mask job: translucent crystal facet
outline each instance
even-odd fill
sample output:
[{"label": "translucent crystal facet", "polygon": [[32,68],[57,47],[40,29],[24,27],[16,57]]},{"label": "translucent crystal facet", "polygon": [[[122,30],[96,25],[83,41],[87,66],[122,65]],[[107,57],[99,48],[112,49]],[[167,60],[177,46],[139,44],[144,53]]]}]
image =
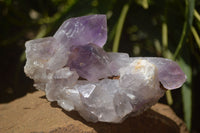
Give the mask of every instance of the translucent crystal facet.
[{"label": "translucent crystal facet", "polygon": [[24,70],[27,76],[28,76],[34,80],[34,86],[38,89],[46,92],[46,96],[49,101],[56,101],[64,109],[68,111],[75,110],[79,112],[82,117],[88,121],[97,122],[97,121],[118,123],[123,121],[128,116],[134,116],[141,113],[156,103],[165,92],[162,88],[160,84],[165,88],[170,90],[180,88],[187,78],[176,62],[168,59],[151,57],[138,57],[134,58],[125,53],[107,53],[102,48],[106,41],[107,37],[106,15],[91,15],[87,16],[72,18],[65,21],[54,35],[55,36],[28,41],[26,43],[26,55],[27,61]]},{"label": "translucent crystal facet", "polygon": [[98,79],[105,78],[112,75],[108,68],[108,64],[110,63],[110,60],[106,52],[100,47],[94,44],[86,44],[88,45],[76,46],[72,47],[70,51],[69,59],[67,65],[68,66],[69,66],[71,70],[75,70],[79,75],[79,76],[88,80],[89,81],[97,81]]}]

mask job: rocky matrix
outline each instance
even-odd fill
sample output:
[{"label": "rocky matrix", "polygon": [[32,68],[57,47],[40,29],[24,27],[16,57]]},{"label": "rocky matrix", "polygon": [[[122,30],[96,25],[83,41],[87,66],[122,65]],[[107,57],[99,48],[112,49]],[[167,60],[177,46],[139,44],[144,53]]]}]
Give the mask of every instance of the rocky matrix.
[{"label": "rocky matrix", "polygon": [[68,111],[75,110],[79,112],[81,116],[88,121],[95,122],[100,121],[117,123],[123,121],[126,117],[130,115],[134,116],[142,112],[156,103],[163,95],[165,91],[163,87],[170,90],[178,88],[182,86],[186,79],[185,75],[177,64],[171,60],[162,58],[146,57],[135,57],[137,58],[130,57],[125,53],[107,53],[102,48],[107,39],[107,32],[106,15],[90,15],[81,17],[73,18],[66,20],[60,27],[53,37],[49,37],[28,41],[26,43],[26,55],[27,61],[24,69],[27,76],[28,76],[34,80],[34,85],[37,89],[45,91],[47,99],[50,101],[56,101],[63,108]]}]

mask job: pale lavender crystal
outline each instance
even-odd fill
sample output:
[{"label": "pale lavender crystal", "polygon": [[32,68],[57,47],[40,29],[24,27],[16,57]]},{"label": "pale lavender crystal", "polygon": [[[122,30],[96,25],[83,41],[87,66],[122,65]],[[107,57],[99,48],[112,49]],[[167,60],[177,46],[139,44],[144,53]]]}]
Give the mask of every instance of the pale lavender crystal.
[{"label": "pale lavender crystal", "polygon": [[[106,80],[102,80],[97,83],[90,83],[82,85],[77,86],[77,88],[80,94],[81,101],[83,102],[84,108],[88,111],[88,115],[90,116],[94,115],[95,117],[90,118],[86,118],[90,121],[96,122],[99,121],[110,122],[110,120],[115,121],[117,121],[116,122],[121,120],[121,117],[118,121],[118,116],[114,113],[112,112],[115,112],[115,107],[114,106],[113,99],[115,95],[119,88],[118,86],[119,82],[116,80],[104,79]],[[81,116],[83,111],[81,110],[80,109]],[[83,116],[84,118],[84,115]]]},{"label": "pale lavender crystal", "polygon": [[78,73],[80,77],[87,79],[89,81],[97,81],[102,78],[105,78],[109,76],[112,76],[112,74],[108,68],[108,64],[110,63],[110,60],[106,52],[100,47],[94,44],[93,44],[89,43],[91,44],[75,46],[71,47],[70,52],[69,59],[67,65],[68,66],[70,67],[70,70],[74,70]]},{"label": "pale lavender crystal", "polygon": [[25,45],[26,47],[26,55],[27,61],[24,69],[26,74],[31,78],[34,79],[35,83],[34,86],[38,89],[44,90],[46,82],[47,82],[47,76],[48,74],[47,69],[49,66],[50,65],[49,62],[52,56],[54,56],[56,49],[57,40],[55,38],[51,37],[47,37],[47,38],[38,39],[29,41],[27,41]]},{"label": "pale lavender crystal", "polygon": [[[158,72],[159,80],[162,84],[164,88],[171,90],[173,89],[180,88],[185,81],[186,81],[186,77],[184,73],[181,69],[177,63],[169,59],[154,57],[144,57],[141,59],[145,59],[149,61],[154,64],[158,68]],[[133,59],[137,59],[142,57],[135,57],[137,58],[133,58]]]},{"label": "pale lavender crystal", "polygon": [[109,52],[108,55],[111,61],[108,67],[109,67],[109,69],[114,76],[120,75],[119,74],[119,69],[122,67],[126,66],[130,63],[129,56],[127,53],[117,53]]},{"label": "pale lavender crystal", "polygon": [[69,71],[69,68],[65,67],[65,68],[60,69],[52,73],[48,76],[49,81],[46,85],[46,88],[48,88],[46,91],[47,96],[48,100],[53,101],[54,101],[56,97],[57,100],[63,100],[61,99],[60,99],[59,95],[61,95],[58,93],[62,92],[61,94],[64,92],[60,91],[57,91],[58,87],[59,89],[64,91],[64,88],[69,88],[74,86],[75,84],[76,86],[76,81],[77,81],[79,77],[77,73],[73,71]]},{"label": "pale lavender crystal", "polygon": [[26,55],[27,61],[24,70],[27,76],[28,76],[34,80],[34,86],[38,89],[46,92],[46,96],[49,101],[56,101],[63,108],[68,111],[75,110],[79,112],[81,116],[88,121],[97,122],[97,121],[118,123],[123,121],[129,115],[134,116],[139,114],[153,105],[164,95],[165,90],[160,87],[160,83],[167,89],[172,89],[179,88],[187,80],[185,75],[178,65],[178,64],[171,60],[162,58],[142,57],[138,57],[134,58],[125,53],[106,53],[102,48],[106,41],[107,37],[106,15],[90,15],[71,19],[65,21],[54,35],[55,36],[28,41],[26,43]]}]

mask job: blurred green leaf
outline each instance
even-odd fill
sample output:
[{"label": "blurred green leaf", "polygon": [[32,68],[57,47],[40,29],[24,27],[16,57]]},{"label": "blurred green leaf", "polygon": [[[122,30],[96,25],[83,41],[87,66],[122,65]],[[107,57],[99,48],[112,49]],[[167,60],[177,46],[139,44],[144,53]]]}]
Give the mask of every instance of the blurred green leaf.
[{"label": "blurred green leaf", "polygon": [[137,0],[135,1],[145,9],[148,9],[149,7],[149,5],[148,0]]},{"label": "blurred green leaf", "polygon": [[192,113],[192,91],[191,87],[192,79],[192,68],[182,59],[184,58],[180,58],[179,57],[178,62],[182,69],[185,73],[187,77],[186,83],[182,86],[182,96],[183,104],[184,118],[187,126],[190,131],[191,127]]},{"label": "blurred green leaf", "polygon": [[[185,72],[187,76],[187,80],[186,84],[183,85],[182,90],[183,104],[184,118],[186,123],[189,130],[191,129],[192,105],[192,92],[191,88],[192,76],[192,72],[191,68],[188,64],[187,65],[183,59],[179,59],[179,63],[183,70]],[[184,43],[185,43],[188,33],[192,25],[194,9],[195,5],[195,0],[185,0],[185,6],[186,4],[185,13],[185,20],[183,28],[182,33],[180,40],[173,57],[174,60],[178,57],[180,52],[182,48]]]},{"label": "blurred green leaf", "polygon": [[195,4],[195,0],[185,0],[185,6],[186,4],[185,13],[185,20],[183,28],[181,37],[178,45],[174,54],[174,57],[172,58],[176,59],[177,58],[182,47],[185,42],[187,35],[192,25],[193,20],[193,16]]}]

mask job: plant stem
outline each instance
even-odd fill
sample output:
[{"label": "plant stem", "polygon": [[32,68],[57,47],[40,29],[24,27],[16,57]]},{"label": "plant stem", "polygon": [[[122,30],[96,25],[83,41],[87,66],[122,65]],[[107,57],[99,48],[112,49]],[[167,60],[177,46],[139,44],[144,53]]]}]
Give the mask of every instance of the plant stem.
[{"label": "plant stem", "polygon": [[191,31],[194,37],[199,48],[200,50],[200,38],[195,28],[192,26],[191,29]]},{"label": "plant stem", "polygon": [[126,16],[129,8],[129,4],[128,3],[124,5],[122,11],[120,15],[120,17],[118,21],[116,32],[114,40],[113,47],[112,51],[115,52],[117,52],[119,47],[119,43],[121,35],[122,30]]},{"label": "plant stem", "polygon": [[[163,22],[162,27],[162,37],[163,51],[165,57],[169,58],[172,56],[169,55],[168,44],[168,27],[166,23],[167,22]],[[173,103],[173,99],[171,93],[171,91],[169,90],[167,91],[166,92],[166,97],[168,105],[172,105]]]},{"label": "plant stem", "polygon": [[194,11],[194,15],[199,22],[200,22],[200,15],[195,9]]},{"label": "plant stem", "polygon": [[166,22],[163,22],[162,25],[162,41],[163,47],[164,49],[162,50],[166,50],[168,47],[168,31],[167,27],[168,29]]},{"label": "plant stem", "polygon": [[167,91],[166,92],[166,97],[168,105],[172,105],[173,103],[173,99],[171,93],[171,91],[169,90]]}]

